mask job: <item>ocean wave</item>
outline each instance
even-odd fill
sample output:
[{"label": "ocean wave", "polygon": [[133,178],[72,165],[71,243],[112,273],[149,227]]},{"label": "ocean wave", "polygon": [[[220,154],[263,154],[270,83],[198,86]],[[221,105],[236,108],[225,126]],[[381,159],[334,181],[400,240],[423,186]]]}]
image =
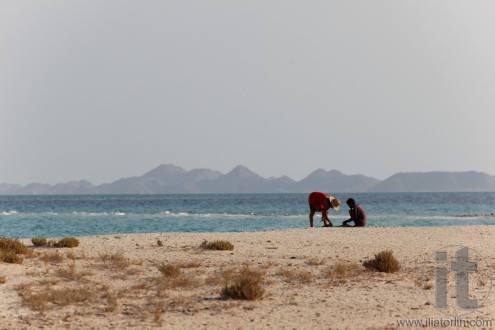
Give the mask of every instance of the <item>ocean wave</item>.
[{"label": "ocean wave", "polygon": [[10,215],[14,215],[18,214],[18,212],[14,210],[10,211],[4,211],[0,214],[3,215],[8,215],[6,216]]},{"label": "ocean wave", "polygon": [[483,213],[481,214],[462,214],[456,215],[453,217],[460,218],[495,218],[495,213]]},{"label": "ocean wave", "polygon": [[307,217],[307,214],[288,214],[266,213],[193,213],[180,211],[174,212],[168,210],[163,212],[151,213],[127,212],[116,211],[110,212],[88,212],[84,211],[60,212],[38,212],[40,213],[30,212],[4,211],[0,213],[0,214],[5,216],[14,215],[26,217],[110,217],[114,216],[119,217],[123,217],[127,216],[134,217],[152,218],[157,217],[169,217],[173,218],[188,217],[213,218],[265,218],[274,217],[291,218]]}]

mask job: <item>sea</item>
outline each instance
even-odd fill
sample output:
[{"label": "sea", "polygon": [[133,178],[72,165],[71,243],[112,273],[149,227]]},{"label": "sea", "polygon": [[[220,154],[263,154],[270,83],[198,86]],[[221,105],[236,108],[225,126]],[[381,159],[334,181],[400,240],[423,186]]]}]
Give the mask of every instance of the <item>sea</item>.
[{"label": "sea", "polygon": [[[13,238],[56,237],[140,233],[189,232],[247,232],[291,228],[303,228],[309,226],[308,194],[185,194],[163,195],[86,195],[0,196],[0,236]],[[331,209],[329,215],[335,225],[339,225],[349,218],[348,208],[344,201],[351,197],[367,211],[368,225],[378,227],[421,227],[446,226],[495,225],[495,192],[457,192],[448,193],[331,193],[342,201],[339,213]],[[317,214],[314,221],[317,226],[322,225]]]}]

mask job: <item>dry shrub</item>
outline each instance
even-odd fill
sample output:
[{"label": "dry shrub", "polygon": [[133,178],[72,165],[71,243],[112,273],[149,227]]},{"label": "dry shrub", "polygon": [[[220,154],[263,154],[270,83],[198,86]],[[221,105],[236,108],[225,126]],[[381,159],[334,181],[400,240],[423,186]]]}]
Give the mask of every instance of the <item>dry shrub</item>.
[{"label": "dry shrub", "polygon": [[69,250],[65,255],[65,256],[73,261],[80,259],[85,259],[85,257],[84,253],[79,255],[75,254],[72,250]]},{"label": "dry shrub", "polygon": [[0,284],[2,284],[6,283],[6,276],[2,275],[1,277],[0,275]]},{"label": "dry shrub", "polygon": [[277,271],[276,275],[285,277],[286,281],[291,282],[310,283],[314,281],[314,274],[309,271],[301,270],[297,271],[283,268]]},{"label": "dry shrub", "polygon": [[314,257],[309,259],[306,262],[306,264],[313,266],[317,266],[325,264],[325,260]]},{"label": "dry shrub", "polygon": [[376,271],[390,273],[397,272],[400,268],[400,264],[394,256],[392,250],[386,250],[382,251],[375,255],[374,259],[368,260],[363,263],[363,265],[366,269]]},{"label": "dry shrub", "polygon": [[31,242],[32,242],[34,246],[40,247],[44,247],[49,245],[48,240],[46,238],[38,236],[39,237],[31,238]]},{"label": "dry shrub", "polygon": [[231,268],[224,269],[223,267],[219,269],[214,271],[212,275],[208,276],[205,280],[205,284],[210,285],[216,286],[219,285],[225,286],[229,284],[229,283],[233,281],[233,277],[235,274],[235,269]]},{"label": "dry shrub", "polygon": [[0,251],[7,252],[11,252],[15,254],[27,254],[29,253],[29,249],[18,239],[13,239],[2,237],[0,235]]},{"label": "dry shrub", "polygon": [[222,298],[229,299],[252,300],[256,300],[262,298],[264,293],[264,289],[262,288],[263,276],[261,272],[249,269],[250,267],[246,266],[241,269],[237,275],[233,284],[229,286],[226,286],[222,289],[221,294]]},{"label": "dry shrub", "polygon": [[75,263],[71,263],[73,264],[69,264],[66,268],[61,268],[57,269],[56,273],[57,275],[58,276],[70,281],[77,281],[81,279],[85,274],[81,272],[77,272]]},{"label": "dry shrub", "polygon": [[156,297],[163,297],[166,291],[171,289],[186,288],[196,286],[198,285],[198,281],[185,275],[186,274],[182,274],[173,277],[161,276],[155,279]]},{"label": "dry shrub", "polygon": [[430,283],[426,283],[423,287],[424,290],[429,290],[433,288],[433,285]]},{"label": "dry shrub", "polygon": [[165,291],[169,289],[183,288],[190,287],[198,285],[198,281],[182,272],[180,266],[167,264],[161,263],[163,264],[156,266],[163,276],[161,276],[155,279],[155,282],[157,294],[158,297],[162,297]]},{"label": "dry shrub", "polygon": [[156,324],[160,326],[161,324],[162,326],[162,317],[163,307],[161,306],[156,306],[156,307],[153,312],[153,319]]},{"label": "dry shrub", "polygon": [[53,244],[53,246],[59,248],[63,248],[68,247],[66,248],[71,248],[79,246],[79,241],[77,238],[73,237],[66,237],[58,240],[57,242]]},{"label": "dry shrub", "polygon": [[41,259],[45,264],[52,263],[60,263],[64,261],[64,256],[57,251],[50,253],[44,253],[41,255]]},{"label": "dry shrub", "polygon": [[324,275],[329,276],[335,276],[344,277],[346,278],[357,274],[361,272],[362,271],[362,267],[356,263],[346,264],[348,263],[341,262],[337,262],[336,264],[326,267],[328,268],[324,271]]},{"label": "dry shrub", "polygon": [[178,267],[183,268],[197,268],[201,267],[201,263],[196,261],[191,261],[189,262],[180,263],[179,262]]},{"label": "dry shrub", "polygon": [[88,301],[95,293],[89,287],[69,288],[68,287],[62,288],[55,288],[50,286],[46,286],[36,290],[33,289],[31,285],[21,285],[17,287],[18,295],[22,297],[23,304],[34,310],[42,312],[48,309],[54,305],[63,306],[72,305]]},{"label": "dry shrub", "polygon": [[347,280],[351,280],[355,278],[363,272],[362,267],[356,263],[347,264],[343,262],[339,262],[335,264],[327,267],[323,272],[324,277],[328,279],[336,281],[342,284],[344,284]]},{"label": "dry shrub", "polygon": [[130,263],[128,259],[124,257],[122,253],[116,253],[114,254],[100,254],[99,256],[102,261],[107,264],[110,268],[117,269],[122,269],[120,270],[127,269],[130,265]]},{"label": "dry shrub", "polygon": [[210,242],[209,242],[205,240],[201,245],[202,248],[212,250],[230,250],[230,251],[234,250],[234,245],[228,241],[222,240],[218,240]]},{"label": "dry shrub", "polygon": [[17,264],[22,264],[24,260],[23,257],[17,255],[15,252],[11,251],[6,251],[0,250],[0,262],[10,263]]},{"label": "dry shrub", "polygon": [[165,264],[162,263],[161,265],[157,266],[157,269],[166,277],[176,277],[180,275],[181,274],[181,270],[178,266]]}]

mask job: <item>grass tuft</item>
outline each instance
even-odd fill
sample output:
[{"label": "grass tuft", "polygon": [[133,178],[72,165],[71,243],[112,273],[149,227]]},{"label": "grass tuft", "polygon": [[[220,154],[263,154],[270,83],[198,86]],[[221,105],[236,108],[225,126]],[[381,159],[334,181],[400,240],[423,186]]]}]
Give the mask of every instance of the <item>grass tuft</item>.
[{"label": "grass tuft", "polygon": [[218,240],[210,242],[209,242],[205,240],[201,245],[202,248],[212,250],[230,250],[230,251],[234,250],[234,245],[228,241],[222,240]]},{"label": "grass tuft", "polygon": [[263,275],[261,272],[249,269],[246,265],[237,275],[233,284],[229,286],[227,285],[222,289],[221,294],[222,298],[229,299],[252,300],[256,300],[262,298],[264,291],[261,285],[263,281]]},{"label": "grass tuft", "polygon": [[386,250],[382,251],[375,255],[374,259],[368,260],[363,263],[363,266],[368,270],[378,271],[381,272],[392,273],[397,272],[400,268],[400,264],[394,256],[392,250]]}]

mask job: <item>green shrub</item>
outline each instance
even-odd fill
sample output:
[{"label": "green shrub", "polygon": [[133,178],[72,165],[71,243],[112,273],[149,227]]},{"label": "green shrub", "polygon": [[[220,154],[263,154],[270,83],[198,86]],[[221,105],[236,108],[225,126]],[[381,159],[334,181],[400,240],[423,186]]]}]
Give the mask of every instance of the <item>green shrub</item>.
[{"label": "green shrub", "polygon": [[400,268],[400,264],[394,256],[392,250],[386,250],[382,251],[375,255],[374,259],[370,260],[364,262],[363,265],[366,269],[371,270],[382,272],[390,273],[397,272]]},{"label": "green shrub", "polygon": [[234,250],[234,245],[228,241],[222,240],[218,240],[210,242],[209,242],[205,240],[201,245],[202,248],[212,250]]}]

